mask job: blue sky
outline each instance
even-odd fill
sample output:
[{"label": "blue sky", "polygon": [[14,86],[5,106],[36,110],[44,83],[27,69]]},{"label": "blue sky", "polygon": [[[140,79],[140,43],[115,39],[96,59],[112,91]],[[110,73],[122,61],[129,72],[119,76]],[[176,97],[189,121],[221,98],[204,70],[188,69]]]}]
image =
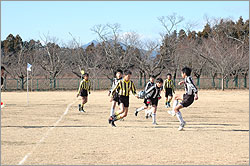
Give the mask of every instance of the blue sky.
[{"label": "blue sky", "polygon": [[160,38],[159,33],[163,31],[163,29],[157,17],[170,15],[173,13],[184,17],[183,26],[184,26],[186,22],[193,22],[198,23],[194,30],[201,30],[205,24],[204,16],[219,18],[227,18],[229,17],[235,20],[242,16],[244,20],[249,19],[249,1],[243,1],[168,1],[116,1],[118,2],[110,1],[101,2],[99,1],[56,1],[52,2],[46,1],[1,1],[1,40],[3,40],[11,33],[14,35],[19,34],[24,40],[28,40],[32,39],[39,40],[41,35],[49,33],[51,35],[66,43],[72,39],[69,32],[81,40],[82,44],[84,44],[97,38],[97,36],[90,30],[95,24],[118,23],[121,25],[122,32],[134,31],[140,34],[145,38],[154,39]]}]

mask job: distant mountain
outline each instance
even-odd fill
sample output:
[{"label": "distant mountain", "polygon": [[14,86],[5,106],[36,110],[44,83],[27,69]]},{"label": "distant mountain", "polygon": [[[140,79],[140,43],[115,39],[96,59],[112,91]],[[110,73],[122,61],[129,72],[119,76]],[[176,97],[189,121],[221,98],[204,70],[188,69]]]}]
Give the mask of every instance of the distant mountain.
[{"label": "distant mountain", "polygon": [[95,41],[97,40],[92,40],[92,41],[82,46],[83,49],[85,49],[90,45],[93,43],[95,47],[99,42]]}]

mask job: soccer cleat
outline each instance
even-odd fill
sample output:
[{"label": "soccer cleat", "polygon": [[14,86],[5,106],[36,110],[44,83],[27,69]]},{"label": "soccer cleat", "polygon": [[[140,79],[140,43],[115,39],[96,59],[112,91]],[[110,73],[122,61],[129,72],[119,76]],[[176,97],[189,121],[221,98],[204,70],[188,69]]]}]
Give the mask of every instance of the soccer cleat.
[{"label": "soccer cleat", "polygon": [[86,112],[82,107],[81,109],[80,113],[81,112],[85,113]]},{"label": "soccer cleat", "polygon": [[168,108],[169,106],[166,102],[165,108]]},{"label": "soccer cleat", "polygon": [[111,115],[110,118],[108,120],[109,124],[111,124],[113,118],[112,117]]},{"label": "soccer cleat", "polygon": [[180,125],[178,129],[180,131],[182,131],[183,130],[186,123],[184,120]]},{"label": "soccer cleat", "polygon": [[155,122],[151,123],[154,125],[158,125],[159,124]]},{"label": "soccer cleat", "polygon": [[175,116],[176,115],[175,111],[171,110],[169,111],[167,111],[170,115]]},{"label": "soccer cleat", "polygon": [[117,127],[116,126],[114,122],[114,120],[111,121],[111,126],[113,127]]},{"label": "soccer cleat", "polygon": [[146,113],[145,118],[148,119],[149,117],[148,113],[147,115]]},{"label": "soccer cleat", "polygon": [[138,115],[138,111],[136,109],[135,114],[136,117]]}]

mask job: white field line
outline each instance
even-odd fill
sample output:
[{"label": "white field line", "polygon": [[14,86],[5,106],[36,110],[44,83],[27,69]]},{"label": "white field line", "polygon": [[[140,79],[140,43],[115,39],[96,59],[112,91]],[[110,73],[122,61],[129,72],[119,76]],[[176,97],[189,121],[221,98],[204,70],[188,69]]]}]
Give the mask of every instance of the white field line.
[{"label": "white field line", "polygon": [[65,111],[61,116],[48,130],[43,136],[37,143],[30,152],[26,154],[22,160],[18,163],[18,165],[22,165],[27,159],[31,154],[32,156],[32,154],[41,143],[47,138],[49,134],[58,124],[68,112],[70,107],[77,101],[79,100],[77,100],[67,106],[66,110]]}]

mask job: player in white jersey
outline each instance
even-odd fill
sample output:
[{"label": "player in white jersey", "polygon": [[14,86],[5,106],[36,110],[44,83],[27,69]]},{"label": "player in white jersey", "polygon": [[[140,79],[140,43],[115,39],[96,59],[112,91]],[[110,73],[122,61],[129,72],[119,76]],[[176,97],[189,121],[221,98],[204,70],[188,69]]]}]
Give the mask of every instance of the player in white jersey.
[{"label": "player in white jersey", "polygon": [[[184,79],[184,81],[179,82],[178,85],[180,85],[184,84],[186,93],[182,95],[175,95],[174,100],[173,106],[173,110],[167,112],[173,116],[175,116],[175,114],[180,122],[180,125],[178,129],[179,131],[183,130],[184,127],[186,123],[183,119],[181,114],[180,109],[190,106],[193,102],[194,100],[198,100],[198,90],[194,84],[191,75],[191,69],[187,67],[186,67],[182,69],[182,76]],[[178,104],[178,100],[182,100],[182,102]]]}]

